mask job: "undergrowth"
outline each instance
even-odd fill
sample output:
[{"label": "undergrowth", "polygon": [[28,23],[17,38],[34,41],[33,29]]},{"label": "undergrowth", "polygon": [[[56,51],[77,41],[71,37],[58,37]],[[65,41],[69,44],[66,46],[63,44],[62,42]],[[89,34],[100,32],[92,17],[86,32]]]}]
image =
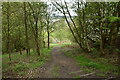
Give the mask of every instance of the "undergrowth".
[{"label": "undergrowth", "polygon": [[[118,74],[118,67],[112,64],[106,62],[107,60],[103,58],[97,58],[99,57],[96,58],[90,57],[91,55],[89,57],[89,54],[84,53],[79,49],[75,49],[75,48],[71,50],[66,50],[64,49],[62,50],[66,56],[68,56],[74,58],[78,63],[81,67],[86,67],[84,68],[88,70],[85,71],[90,71],[91,73],[91,70],[97,70],[101,72],[108,73],[106,72],[111,73],[112,73],[112,74],[117,76]],[[103,74],[97,74],[103,76],[105,75]],[[96,55],[96,52],[95,53]]]},{"label": "undergrowth", "polygon": [[41,56],[38,56],[36,52],[32,51],[31,50],[30,56],[27,56],[25,52],[21,55],[17,53],[12,54],[12,61],[9,60],[8,55],[8,54],[3,55],[2,58],[3,59],[2,62],[2,68],[3,66],[2,70],[3,72],[3,77],[7,76],[8,75],[4,75],[4,74],[9,73],[11,73],[8,71],[12,71],[12,73],[22,76],[25,75],[28,70],[37,68],[43,65],[46,61],[50,59],[51,55],[50,54],[51,49],[45,49],[47,48],[41,50]]}]

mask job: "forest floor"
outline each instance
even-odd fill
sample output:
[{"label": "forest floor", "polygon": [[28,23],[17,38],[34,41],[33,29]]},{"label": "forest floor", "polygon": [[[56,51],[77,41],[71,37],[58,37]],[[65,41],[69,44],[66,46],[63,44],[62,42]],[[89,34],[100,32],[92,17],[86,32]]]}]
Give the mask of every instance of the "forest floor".
[{"label": "forest floor", "polygon": [[28,71],[33,70],[34,70],[39,67],[43,65],[45,65],[43,64],[51,58],[51,55],[48,53],[50,53],[52,49],[49,49],[45,48],[41,50],[42,55],[40,56],[39,57],[35,51],[31,50],[31,52],[29,56],[27,56],[25,51],[24,50],[22,55],[21,55],[17,52],[11,53],[12,61],[10,61],[8,56],[10,55],[6,54],[5,54],[1,56],[0,57],[2,57],[2,77],[5,78],[25,78],[25,76],[31,72]]},{"label": "forest floor", "polygon": [[[63,48],[59,46],[56,46],[54,47],[53,48],[50,54],[51,54],[52,57],[51,60],[50,60],[44,64],[44,66],[37,68],[35,69],[37,70],[31,70],[29,74],[27,75],[26,76],[26,77],[41,78],[110,78],[114,77],[111,73],[107,73],[107,72],[104,74],[98,70],[94,69],[92,69],[92,70],[85,67],[79,65],[78,62],[77,63],[75,59],[65,55],[64,50],[69,50],[72,48]],[[105,74],[110,74],[106,76]]]},{"label": "forest floor", "polygon": [[113,61],[113,58],[98,57],[94,57],[94,55],[91,55],[87,53],[84,53],[77,45],[65,43],[66,44],[53,44],[50,49],[44,48],[46,49],[41,50],[42,55],[40,56],[38,56],[36,52],[32,51],[30,56],[26,56],[26,55],[24,52],[23,55],[17,54],[19,53],[12,54],[12,61],[9,61],[8,54],[2,55],[2,77],[5,78],[98,78],[112,78],[117,77],[118,73],[118,69],[116,64],[109,63]]}]

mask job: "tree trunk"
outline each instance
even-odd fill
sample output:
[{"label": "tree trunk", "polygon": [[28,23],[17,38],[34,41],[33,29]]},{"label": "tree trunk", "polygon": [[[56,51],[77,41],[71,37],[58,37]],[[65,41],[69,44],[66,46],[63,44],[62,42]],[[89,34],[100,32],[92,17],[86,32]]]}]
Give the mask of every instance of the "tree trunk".
[{"label": "tree trunk", "polygon": [[65,19],[71,32],[75,40],[78,44],[80,48],[82,48],[85,52],[85,49],[81,46],[81,42],[80,44],[74,33],[70,25],[69,21],[68,21],[66,16],[65,13],[64,9],[63,8],[63,13],[65,17]]},{"label": "tree trunk", "polygon": [[29,46],[28,34],[27,21],[26,8],[26,3],[24,1],[24,20],[25,30],[26,42],[26,51],[27,57],[29,54],[29,50],[28,52]]},{"label": "tree trunk", "polygon": [[20,48],[20,55],[22,55],[22,50]]},{"label": "tree trunk", "polygon": [[39,56],[40,56],[40,52],[39,48],[40,50],[38,40],[36,40],[36,47],[38,48],[36,48],[38,55]]},{"label": "tree trunk", "polygon": [[[86,24],[85,21],[85,15],[84,6],[82,9],[83,18],[82,16],[83,22],[83,26],[82,24],[83,28],[83,32],[85,32],[84,37],[86,38],[84,39],[85,43],[84,45],[86,48],[88,53],[89,51],[90,53],[90,48],[88,44],[87,33],[87,28],[85,24]],[[85,6],[84,2],[83,3]]]},{"label": "tree trunk", "polygon": [[10,24],[9,26],[10,20],[9,22],[10,18],[9,9],[10,5],[9,7],[9,3],[8,1],[7,13],[7,21],[8,25],[7,34],[7,53],[9,53],[9,58],[11,62],[11,54],[9,48],[10,39],[9,41],[10,34]]},{"label": "tree trunk", "polygon": [[48,35],[48,50],[50,47],[50,42],[49,39],[50,41],[49,36],[50,35],[49,31],[47,31]]},{"label": "tree trunk", "polygon": [[40,57],[40,52],[39,48],[40,50],[38,39],[38,27],[37,22],[38,24],[38,18],[34,18],[36,19],[35,32],[36,32],[35,35],[36,42],[37,52]]},{"label": "tree trunk", "polygon": [[101,56],[105,55],[104,54],[103,43],[103,39],[102,28],[102,24],[101,22],[100,31],[100,38],[101,36],[100,44]]},{"label": "tree trunk", "polygon": [[[30,24],[30,26],[33,30],[34,38],[35,42],[36,50],[38,54],[39,56],[40,54],[40,50],[39,49],[41,48],[39,48],[38,35],[38,27],[37,22],[38,24],[38,18],[34,15],[33,14],[33,16],[35,20],[35,28],[32,26],[34,26],[31,20],[29,18]],[[30,2],[29,5],[31,9],[32,9],[33,13],[34,14],[34,12],[31,5],[30,6]],[[35,49],[33,49],[34,50],[35,52]]]},{"label": "tree trunk", "polygon": [[[103,35],[102,30],[103,24],[101,20],[100,22],[101,18],[99,21],[100,26],[99,24],[100,28],[100,39],[101,37],[100,42],[100,46],[101,56],[104,56],[104,50],[103,45],[104,47],[103,40]],[[102,7],[101,5],[100,11],[99,14],[100,12],[100,17],[103,18],[103,11],[104,13],[103,8],[103,4],[101,2]]]}]

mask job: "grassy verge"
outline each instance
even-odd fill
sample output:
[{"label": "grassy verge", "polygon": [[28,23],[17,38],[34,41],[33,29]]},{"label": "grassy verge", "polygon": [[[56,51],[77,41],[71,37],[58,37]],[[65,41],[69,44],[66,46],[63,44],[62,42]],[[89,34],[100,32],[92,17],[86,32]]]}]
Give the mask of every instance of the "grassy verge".
[{"label": "grassy verge", "polygon": [[92,72],[94,70],[102,72],[99,74],[95,74],[103,77],[105,77],[107,72],[108,73],[109,73],[117,76],[118,74],[118,67],[112,64],[108,63],[104,60],[107,60],[103,58],[93,58],[88,55],[90,54],[86,54],[84,53],[79,49],[73,48],[75,49],[69,50],[64,50],[66,49],[62,50],[65,54],[65,55],[73,58],[77,61],[80,66],[84,68],[83,71],[90,72]]},{"label": "grassy verge", "polygon": [[50,44],[50,48],[52,48],[59,45],[60,44],[55,44],[57,43],[53,44]]},{"label": "grassy verge", "polygon": [[[41,66],[49,59],[50,59],[51,54],[50,56],[49,51],[50,53],[51,49],[42,49],[41,52],[41,56],[38,56],[36,52],[32,51],[31,52],[30,56],[27,56],[25,52],[24,51],[23,55],[21,55],[17,53],[12,54],[12,61],[9,60],[8,55],[9,54],[2,55],[2,65],[3,69],[2,67],[3,77],[12,76],[19,76],[17,75],[24,76],[27,72],[28,70],[37,68]],[[10,73],[12,74],[9,74]]]},{"label": "grassy verge", "polygon": [[56,46],[64,47],[71,44],[72,43],[63,43],[59,44],[55,43],[57,44],[50,44],[51,49],[52,48]]}]

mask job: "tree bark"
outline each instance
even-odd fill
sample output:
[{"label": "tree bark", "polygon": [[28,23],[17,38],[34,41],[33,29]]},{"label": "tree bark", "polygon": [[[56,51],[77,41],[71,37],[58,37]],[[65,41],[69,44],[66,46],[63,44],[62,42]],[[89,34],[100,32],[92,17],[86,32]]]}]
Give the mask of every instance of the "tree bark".
[{"label": "tree bark", "polygon": [[50,48],[50,44],[49,37],[50,34],[49,31],[47,31],[48,35],[48,50]]},{"label": "tree bark", "polygon": [[[38,15],[37,17],[38,13],[35,15],[35,12],[30,3],[28,2],[29,5],[32,11],[34,20],[35,20],[35,28],[34,32],[35,30],[34,34],[35,38],[36,48],[38,54],[40,57],[40,49],[38,36]],[[33,26],[32,28],[34,29]]]},{"label": "tree bark", "polygon": [[22,55],[22,50],[20,48],[20,55]]},{"label": "tree bark", "polygon": [[[104,47],[103,40],[103,35],[102,30],[103,24],[101,20],[100,22],[101,19],[99,19],[99,23],[100,25],[99,24],[100,28],[100,39],[101,37],[100,42],[100,46],[101,56],[104,56],[104,50],[103,45]],[[100,8],[99,12],[100,10],[99,15],[102,19],[103,18],[103,4],[101,2],[100,6],[101,4]]]},{"label": "tree bark", "polygon": [[65,14],[65,11],[63,7],[61,6],[56,2],[58,6],[59,5],[61,7],[62,11],[58,8],[57,9],[62,12],[64,16],[69,28],[75,40],[81,49],[82,48],[85,52],[85,50],[81,45],[78,40],[73,31],[67,18]]},{"label": "tree bark", "polygon": [[25,30],[26,42],[26,51],[27,57],[29,54],[29,46],[28,33],[27,21],[26,8],[26,3],[24,1],[24,22]]},{"label": "tree bark", "polygon": [[7,34],[7,53],[9,53],[9,58],[11,62],[11,54],[9,49],[10,41],[10,20],[9,22],[10,18],[9,10],[10,12],[9,6],[10,8],[9,3],[8,1],[7,13],[7,21],[8,25]]},{"label": "tree bark", "polygon": [[39,48],[40,50],[38,39],[38,24],[37,26],[38,22],[38,18],[36,18],[36,19],[35,32],[35,34],[36,32],[35,37],[36,42],[37,52],[40,57],[40,52]]}]

